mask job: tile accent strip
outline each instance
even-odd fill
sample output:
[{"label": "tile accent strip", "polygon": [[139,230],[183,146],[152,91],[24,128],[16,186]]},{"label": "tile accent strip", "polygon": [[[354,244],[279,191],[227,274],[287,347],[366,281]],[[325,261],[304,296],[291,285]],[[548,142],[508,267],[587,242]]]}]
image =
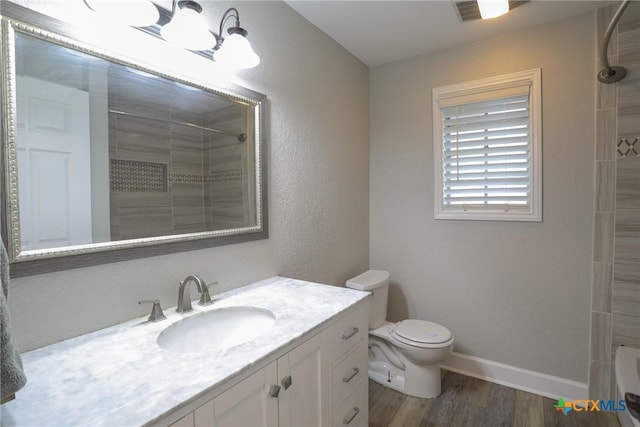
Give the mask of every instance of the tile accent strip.
[{"label": "tile accent strip", "polygon": [[190,184],[202,184],[204,181],[204,177],[200,174],[173,173],[169,173],[169,182],[173,183]]},{"label": "tile accent strip", "polygon": [[169,173],[169,177],[168,179],[170,183],[191,184],[198,184],[216,182],[233,182],[242,181],[243,177],[242,169],[235,169],[226,171],[216,172],[206,176],[195,174],[173,173]]},{"label": "tile accent strip", "polygon": [[222,171],[214,173],[207,177],[207,182],[227,182],[242,181],[243,177],[242,169],[236,169],[234,170]]},{"label": "tile accent strip", "polygon": [[637,137],[632,140],[629,138],[622,138],[618,141],[617,146],[617,158],[627,158],[640,157],[640,137]]},{"label": "tile accent strip", "polygon": [[110,187],[112,192],[167,192],[167,164],[114,159],[111,159],[110,176]]}]

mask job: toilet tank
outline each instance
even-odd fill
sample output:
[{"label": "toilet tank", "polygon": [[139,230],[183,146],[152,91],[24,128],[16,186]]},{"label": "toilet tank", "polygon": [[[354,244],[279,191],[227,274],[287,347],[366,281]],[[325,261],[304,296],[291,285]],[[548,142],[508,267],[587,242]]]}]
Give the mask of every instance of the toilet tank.
[{"label": "toilet tank", "polygon": [[372,292],[373,296],[369,304],[369,330],[374,329],[382,325],[386,318],[387,310],[388,291],[389,279],[389,272],[378,270],[369,270],[351,279],[346,282],[346,287],[353,289]]}]

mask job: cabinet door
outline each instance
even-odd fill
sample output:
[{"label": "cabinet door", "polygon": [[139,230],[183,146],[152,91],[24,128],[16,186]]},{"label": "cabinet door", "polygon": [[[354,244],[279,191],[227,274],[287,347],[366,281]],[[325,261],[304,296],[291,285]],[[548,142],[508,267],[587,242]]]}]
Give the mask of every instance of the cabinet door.
[{"label": "cabinet door", "polygon": [[277,360],[278,375],[282,388],[279,399],[279,423],[280,427],[309,426],[324,426],[329,425],[329,392],[328,379],[330,379],[327,352],[326,333],[322,332],[294,349]]},{"label": "cabinet door", "polygon": [[[214,427],[241,426],[278,426],[278,399],[270,395],[271,386],[277,384],[277,366],[275,361],[263,369],[252,375],[214,399],[213,404]],[[202,419],[196,410],[196,427],[199,427],[198,419]],[[207,427],[212,425],[207,423]]]}]

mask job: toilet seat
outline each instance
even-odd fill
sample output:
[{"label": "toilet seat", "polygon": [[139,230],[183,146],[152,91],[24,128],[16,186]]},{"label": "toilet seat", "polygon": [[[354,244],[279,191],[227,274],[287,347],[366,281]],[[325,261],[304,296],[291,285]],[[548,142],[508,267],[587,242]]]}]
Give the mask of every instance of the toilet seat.
[{"label": "toilet seat", "polygon": [[400,342],[411,346],[423,348],[434,348],[443,347],[449,345],[453,339],[451,332],[446,328],[436,323],[422,320],[413,319],[409,319],[397,323],[391,330],[391,336]]}]

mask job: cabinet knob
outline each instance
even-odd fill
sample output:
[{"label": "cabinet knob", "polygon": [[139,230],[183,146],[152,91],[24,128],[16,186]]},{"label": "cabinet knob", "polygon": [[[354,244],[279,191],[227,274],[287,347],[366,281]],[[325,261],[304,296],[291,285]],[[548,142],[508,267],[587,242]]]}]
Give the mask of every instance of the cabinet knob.
[{"label": "cabinet knob", "polygon": [[281,383],[285,390],[287,390],[292,384],[292,379],[290,375],[285,377],[284,377],[281,382]]},{"label": "cabinet knob", "polygon": [[355,417],[359,414],[360,410],[358,407],[354,407],[352,411],[348,416],[343,419],[343,424],[345,424],[347,425],[351,423]]},{"label": "cabinet knob", "polygon": [[349,383],[359,372],[359,369],[356,367],[355,366],[352,370],[352,372],[344,377],[343,378],[343,382]]},{"label": "cabinet knob", "polygon": [[269,393],[270,397],[277,398],[278,398],[281,387],[277,385],[272,385],[270,388]]},{"label": "cabinet knob", "polygon": [[359,328],[355,327],[353,327],[351,331],[347,332],[342,335],[342,339],[344,340],[348,340],[358,333],[359,332]]}]

